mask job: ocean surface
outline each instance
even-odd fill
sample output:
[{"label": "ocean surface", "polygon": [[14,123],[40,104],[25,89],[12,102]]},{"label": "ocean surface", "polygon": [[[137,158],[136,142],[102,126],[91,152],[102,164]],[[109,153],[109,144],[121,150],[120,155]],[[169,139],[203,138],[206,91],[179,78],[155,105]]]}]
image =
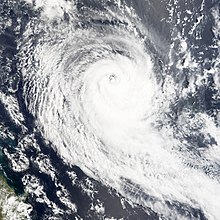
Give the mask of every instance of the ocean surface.
[{"label": "ocean surface", "polygon": [[0,0],[0,196],[0,219],[67,220],[81,219],[90,220],[112,219],[123,220],[220,220],[220,0],[214,0],[22,0]]}]

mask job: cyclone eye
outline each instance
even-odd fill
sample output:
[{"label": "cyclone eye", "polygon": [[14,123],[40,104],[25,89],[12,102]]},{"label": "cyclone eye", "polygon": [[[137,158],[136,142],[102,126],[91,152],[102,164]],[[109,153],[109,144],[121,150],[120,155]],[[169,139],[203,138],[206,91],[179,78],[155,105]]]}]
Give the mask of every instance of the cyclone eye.
[{"label": "cyclone eye", "polygon": [[116,74],[113,73],[109,75],[109,82],[111,83],[115,83],[117,81],[117,77]]}]

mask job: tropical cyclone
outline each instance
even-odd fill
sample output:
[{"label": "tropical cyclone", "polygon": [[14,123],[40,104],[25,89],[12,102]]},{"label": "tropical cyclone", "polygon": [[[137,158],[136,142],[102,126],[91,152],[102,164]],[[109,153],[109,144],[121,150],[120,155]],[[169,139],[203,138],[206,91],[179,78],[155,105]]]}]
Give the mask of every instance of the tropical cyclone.
[{"label": "tropical cyclone", "polygon": [[[171,89],[163,88],[170,81],[164,78],[163,85],[155,57],[160,53],[157,49],[158,42],[154,43],[152,35],[145,31],[138,19],[134,20],[132,14],[123,15],[119,10],[117,14],[109,10],[103,20],[103,13],[100,18],[92,19],[95,12],[91,8],[84,11],[85,15],[90,20],[81,22],[78,18],[70,16],[66,21],[44,21],[37,23],[37,27],[30,21],[28,29],[24,35],[24,42],[20,45],[21,63],[21,70],[23,75],[24,95],[27,107],[36,119],[36,128],[40,130],[46,139],[50,141],[61,157],[71,164],[75,164],[82,168],[87,174],[114,188],[128,199],[145,207],[150,207],[155,211],[171,219],[183,215],[168,205],[177,201],[188,208],[201,209],[211,219],[218,219],[220,207],[215,201],[220,195],[220,189],[218,181],[210,178],[201,171],[187,166],[188,153],[178,151],[178,141],[173,139],[173,135],[168,135],[170,131],[164,132],[168,128],[160,129],[156,128],[156,119],[162,119],[162,115],[169,106],[167,105],[169,93],[173,95],[171,99],[175,99],[175,83],[171,80],[169,85]],[[32,33],[38,29],[38,34],[34,42]]]}]

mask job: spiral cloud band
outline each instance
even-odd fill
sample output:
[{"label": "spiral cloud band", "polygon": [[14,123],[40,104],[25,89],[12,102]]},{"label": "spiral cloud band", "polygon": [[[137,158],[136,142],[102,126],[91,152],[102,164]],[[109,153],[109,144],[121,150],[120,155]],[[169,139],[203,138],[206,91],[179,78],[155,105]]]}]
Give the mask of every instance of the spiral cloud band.
[{"label": "spiral cloud band", "polygon": [[[36,119],[36,129],[40,130],[46,140],[50,141],[61,157],[68,163],[78,165],[86,173],[94,178],[115,189],[129,200],[141,205],[145,208],[149,207],[171,219],[183,215],[176,210],[169,207],[168,203],[178,202],[194,209],[202,209],[207,216],[214,220],[219,214],[220,206],[215,201],[220,195],[220,189],[218,180],[209,178],[202,170],[188,167],[186,161],[191,160],[191,154],[179,150],[181,144],[171,134],[172,130],[165,126],[161,130],[156,125],[156,121],[162,120],[162,116],[169,107],[168,102],[176,97],[176,90],[174,82],[168,76],[163,81],[155,57],[160,56],[161,51],[156,50],[163,47],[162,42],[158,42],[159,37],[147,32],[134,13],[121,6],[117,14],[113,11],[106,9],[105,14],[95,15],[96,19],[92,19],[96,11],[92,9],[82,9],[83,19],[78,15],[74,14],[65,21],[58,17],[56,22],[49,16],[49,20],[42,18],[42,22],[32,21],[24,35],[24,41],[20,44],[22,58],[24,57],[21,70],[23,75],[24,85],[24,95],[27,107]],[[33,33],[37,36],[35,40],[31,37]],[[42,32],[37,33],[36,25]]]}]

